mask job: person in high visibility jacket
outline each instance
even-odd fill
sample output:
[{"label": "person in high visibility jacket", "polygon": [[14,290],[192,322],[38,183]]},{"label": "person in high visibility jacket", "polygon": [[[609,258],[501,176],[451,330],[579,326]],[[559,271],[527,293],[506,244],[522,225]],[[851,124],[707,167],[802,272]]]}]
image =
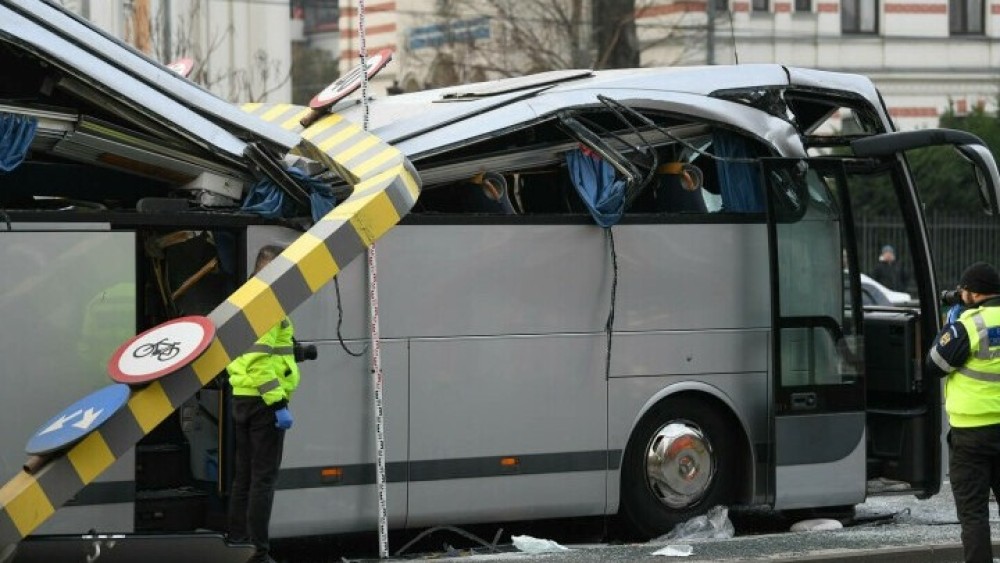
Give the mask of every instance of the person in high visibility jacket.
[{"label": "person in high visibility jacket", "polygon": [[[293,343],[294,328],[290,319],[285,318],[257,340],[250,349],[226,366],[233,395],[232,406],[235,468],[228,513],[230,542],[251,543],[256,547],[252,563],[271,561],[268,531],[276,482],[281,461],[285,431],[292,427],[293,419],[288,404],[299,383],[300,373],[294,358]],[[262,247],[257,255],[254,275],[283,251],[281,247],[270,245]]]},{"label": "person in high visibility jacket", "polygon": [[984,262],[977,262],[966,269],[961,276],[959,287],[962,303],[949,313],[949,322],[943,327],[927,357],[926,366],[929,375],[945,376],[945,406],[951,427],[947,437],[950,453],[949,469],[951,485],[960,522],[965,561],[989,563],[993,561],[988,512],[990,491],[1000,500],[1000,275],[994,267]]}]

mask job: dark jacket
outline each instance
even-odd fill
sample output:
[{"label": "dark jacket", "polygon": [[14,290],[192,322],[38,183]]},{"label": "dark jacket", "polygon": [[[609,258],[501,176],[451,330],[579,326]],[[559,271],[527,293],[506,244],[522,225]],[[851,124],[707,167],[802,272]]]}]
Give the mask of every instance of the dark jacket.
[{"label": "dark jacket", "polygon": [[897,261],[890,262],[880,260],[875,266],[871,276],[873,279],[889,289],[896,291],[905,291],[906,278],[902,270]]}]

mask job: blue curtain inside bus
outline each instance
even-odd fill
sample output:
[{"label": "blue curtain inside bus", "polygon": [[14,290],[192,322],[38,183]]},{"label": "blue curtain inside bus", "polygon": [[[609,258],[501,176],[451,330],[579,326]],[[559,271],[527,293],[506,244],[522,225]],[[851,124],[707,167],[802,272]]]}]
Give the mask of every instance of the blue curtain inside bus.
[{"label": "blue curtain inside bus", "polygon": [[0,113],[0,171],[8,172],[20,165],[26,155],[37,129],[37,119],[33,117],[23,116],[4,113]]},{"label": "blue curtain inside bus", "polygon": [[[257,214],[267,218],[290,217],[296,216],[295,203],[271,180],[266,178],[259,181],[252,186],[242,206],[241,211]],[[318,221],[333,209],[336,203],[335,197],[332,190],[326,183],[308,176],[303,172],[295,168],[291,168],[286,171],[309,195],[312,220]]]},{"label": "blue curtain inside bus", "polygon": [[713,152],[720,159],[716,161],[722,200],[722,212],[763,213],[765,209],[765,202],[761,185],[758,166],[747,162],[736,162],[724,160],[728,158],[752,159],[757,157],[747,139],[724,130],[715,130],[713,134],[712,144]]},{"label": "blue curtain inside bus", "polygon": [[615,171],[611,165],[596,155],[576,149],[566,153],[567,164],[572,182],[596,222],[603,227],[609,227],[619,222],[624,211],[625,180],[615,178]]}]

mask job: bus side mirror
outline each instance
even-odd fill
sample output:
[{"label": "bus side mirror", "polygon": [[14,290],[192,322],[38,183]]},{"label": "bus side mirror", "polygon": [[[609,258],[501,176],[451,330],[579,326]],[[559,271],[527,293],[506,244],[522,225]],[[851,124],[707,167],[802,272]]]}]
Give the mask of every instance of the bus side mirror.
[{"label": "bus side mirror", "polygon": [[972,164],[978,188],[978,195],[986,213],[992,215],[997,208],[1000,201],[1000,178],[995,161],[990,151],[986,146],[978,144],[964,144],[962,145],[954,145],[956,151]]}]

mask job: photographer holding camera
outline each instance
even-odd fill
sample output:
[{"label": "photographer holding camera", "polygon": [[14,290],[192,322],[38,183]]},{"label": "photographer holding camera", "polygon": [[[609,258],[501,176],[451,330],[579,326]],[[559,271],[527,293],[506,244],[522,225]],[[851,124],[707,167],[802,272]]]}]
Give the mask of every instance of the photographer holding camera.
[{"label": "photographer holding camera", "polygon": [[1000,275],[994,267],[984,262],[977,262],[964,270],[957,290],[942,293],[942,301],[953,306],[948,315],[947,323],[942,329],[927,356],[926,369],[929,376],[946,377],[945,392],[945,406],[951,427],[947,437],[950,453],[949,473],[961,529],[965,562],[993,562],[988,510],[990,490],[1000,499]]}]

